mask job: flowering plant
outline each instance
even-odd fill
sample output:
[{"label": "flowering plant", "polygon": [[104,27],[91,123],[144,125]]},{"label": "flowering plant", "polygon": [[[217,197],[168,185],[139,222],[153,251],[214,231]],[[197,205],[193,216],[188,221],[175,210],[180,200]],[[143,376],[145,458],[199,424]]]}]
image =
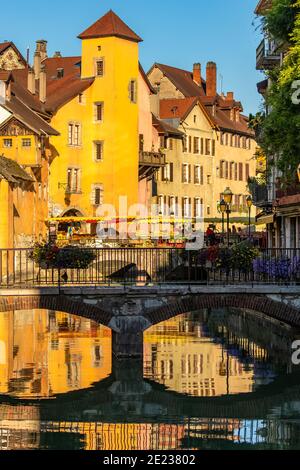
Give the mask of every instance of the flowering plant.
[{"label": "flowering plant", "polygon": [[70,269],[87,269],[93,260],[94,261],[96,257],[93,251],[94,250],[70,246],[62,248],[50,243],[37,243],[32,249],[29,254],[29,259],[33,260],[38,266],[47,268]]}]

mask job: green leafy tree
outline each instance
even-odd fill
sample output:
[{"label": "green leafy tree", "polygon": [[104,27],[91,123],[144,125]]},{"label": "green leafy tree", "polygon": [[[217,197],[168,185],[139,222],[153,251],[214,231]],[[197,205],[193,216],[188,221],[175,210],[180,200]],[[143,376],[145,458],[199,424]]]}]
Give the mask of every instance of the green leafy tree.
[{"label": "green leafy tree", "polygon": [[283,64],[270,72],[271,85],[266,97],[266,102],[269,112],[265,115],[259,114],[251,119],[251,123],[256,132],[260,144],[270,163],[272,163],[271,157],[276,156],[273,163],[282,171],[287,181],[292,180],[295,176],[295,172],[300,160],[300,105],[296,105],[292,100],[294,82],[300,79],[300,0],[293,1],[289,0],[275,0],[266,18],[266,24],[275,38],[284,39],[289,36],[290,48],[284,59]]}]

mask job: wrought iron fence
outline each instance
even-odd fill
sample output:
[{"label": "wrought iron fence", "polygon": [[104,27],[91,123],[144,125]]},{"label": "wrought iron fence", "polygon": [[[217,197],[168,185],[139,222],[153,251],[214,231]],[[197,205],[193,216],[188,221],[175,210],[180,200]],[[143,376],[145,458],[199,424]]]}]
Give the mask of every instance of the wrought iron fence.
[{"label": "wrought iron fence", "polygon": [[[93,258],[88,267],[71,269],[66,266],[53,266],[50,261],[38,263],[31,258],[32,249],[0,249],[0,287],[7,288],[77,285],[91,286],[130,285],[176,284],[233,285],[240,283],[253,284],[300,285],[300,249],[263,249],[252,259],[243,264],[241,259],[237,266],[228,259],[221,262],[218,258],[211,260],[204,256],[205,250],[195,251],[188,251],[178,248],[83,248],[79,250],[92,252]],[[62,249],[68,251],[70,247]]]}]

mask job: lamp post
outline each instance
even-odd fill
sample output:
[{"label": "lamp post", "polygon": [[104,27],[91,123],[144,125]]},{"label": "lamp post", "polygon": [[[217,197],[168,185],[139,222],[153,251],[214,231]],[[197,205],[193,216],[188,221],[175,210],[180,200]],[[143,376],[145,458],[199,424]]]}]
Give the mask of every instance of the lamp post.
[{"label": "lamp post", "polygon": [[297,170],[298,177],[299,183],[300,181],[300,165],[299,163]]},{"label": "lamp post", "polygon": [[225,214],[227,207],[227,205],[224,199],[222,199],[219,206],[221,214],[222,214],[222,236],[224,239],[225,227]]},{"label": "lamp post", "polygon": [[231,207],[233,196],[233,194],[230,188],[228,187],[227,187],[224,192],[223,195],[224,201],[226,205],[227,223],[227,242],[229,247],[230,241],[230,232],[229,234],[230,226],[230,221]]},{"label": "lamp post", "polygon": [[249,195],[246,199],[247,205],[249,212],[249,240],[251,237],[251,210],[253,203],[252,197]]}]

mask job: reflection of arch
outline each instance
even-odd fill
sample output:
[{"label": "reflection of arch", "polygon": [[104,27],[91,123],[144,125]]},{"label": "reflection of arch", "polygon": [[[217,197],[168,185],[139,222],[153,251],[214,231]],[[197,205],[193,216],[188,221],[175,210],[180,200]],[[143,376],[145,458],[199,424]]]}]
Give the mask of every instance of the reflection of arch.
[{"label": "reflection of arch", "polygon": [[6,348],[5,343],[4,341],[0,341],[0,363],[1,365],[5,365],[6,363]]}]

